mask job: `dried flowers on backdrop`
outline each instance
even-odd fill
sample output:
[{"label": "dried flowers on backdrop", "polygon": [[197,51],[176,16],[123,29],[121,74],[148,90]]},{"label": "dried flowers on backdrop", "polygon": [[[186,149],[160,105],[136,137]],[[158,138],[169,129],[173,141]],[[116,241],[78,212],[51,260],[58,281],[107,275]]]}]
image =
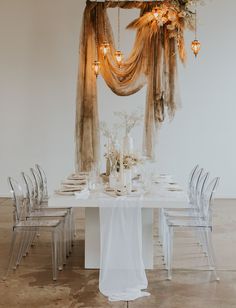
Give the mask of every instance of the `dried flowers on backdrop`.
[{"label": "dried flowers on backdrop", "polygon": [[127,27],[127,29],[134,29],[139,30],[144,27],[153,30],[147,32],[151,39],[154,33],[159,33],[160,28],[166,28],[169,38],[175,38],[178,46],[179,51],[179,55],[182,62],[185,62],[186,58],[186,54],[184,42],[184,36],[183,32],[185,28],[194,31],[195,27],[195,8],[197,4],[203,4],[203,1],[199,0],[172,0],[166,1],[161,1],[153,2],[153,9],[131,22]]}]

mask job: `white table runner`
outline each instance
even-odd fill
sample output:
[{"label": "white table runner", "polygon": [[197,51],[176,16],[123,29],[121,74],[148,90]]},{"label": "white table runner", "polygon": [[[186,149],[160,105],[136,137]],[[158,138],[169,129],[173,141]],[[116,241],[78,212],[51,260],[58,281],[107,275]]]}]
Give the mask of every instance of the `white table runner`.
[{"label": "white table runner", "polygon": [[128,301],[137,299],[137,298],[150,295],[148,292],[143,292],[142,290],[147,288],[148,283],[145,272],[142,256],[142,232],[141,209],[141,200],[127,200],[131,198],[118,198],[113,201],[111,207],[111,200],[100,200],[100,224],[101,246],[100,266],[99,287],[101,293],[108,297],[110,301],[117,301],[121,300]]}]

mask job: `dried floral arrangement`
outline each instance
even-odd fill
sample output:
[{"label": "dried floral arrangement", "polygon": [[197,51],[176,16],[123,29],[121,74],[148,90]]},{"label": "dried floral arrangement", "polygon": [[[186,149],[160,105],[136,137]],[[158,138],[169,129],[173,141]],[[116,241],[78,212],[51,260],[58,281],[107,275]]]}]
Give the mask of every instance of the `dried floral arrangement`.
[{"label": "dried floral arrangement", "polygon": [[200,0],[164,0],[162,1],[153,1],[153,7],[152,11],[149,11],[144,14],[130,23],[127,27],[127,29],[133,29],[140,30],[144,27],[147,27],[152,30],[148,32],[150,41],[154,35],[159,32],[161,27],[165,26],[165,28],[168,33],[168,37],[176,40],[181,61],[185,62],[186,58],[186,54],[183,33],[186,28],[194,32],[195,26],[195,5],[203,2]]},{"label": "dried floral arrangement", "polygon": [[[143,159],[137,154],[133,153],[132,154],[128,154],[123,156],[123,165],[125,169],[130,169],[133,167],[143,163]],[[104,157],[109,159],[111,162],[111,170],[115,170],[113,169],[119,170],[120,166],[120,153],[118,150],[114,149],[115,150],[108,152],[110,153],[105,153]]]},{"label": "dried floral arrangement", "polygon": [[120,126],[117,124],[115,124],[111,127],[113,128],[108,127],[107,123],[103,121],[101,121],[100,124],[100,130],[103,136],[111,140],[115,140],[117,137],[118,130]]},{"label": "dried floral arrangement", "polygon": [[[124,111],[118,112],[113,112],[114,116],[118,118],[118,122],[114,124],[111,129],[104,121],[100,122],[100,130],[103,136],[107,138],[107,142],[104,156],[109,164],[106,169],[113,170],[119,168],[120,164],[120,156],[119,147],[117,143],[117,139],[118,131],[123,130],[126,135],[129,134],[134,127],[141,124],[143,121],[143,115],[139,109],[138,109],[130,113]],[[142,158],[136,154],[132,153],[130,154],[125,154],[123,157],[123,164],[125,169],[129,169],[138,164],[142,163]],[[108,175],[111,172],[107,170]]]},{"label": "dried floral arrangement", "polygon": [[143,119],[144,117],[142,113],[139,109],[138,109],[130,113],[125,112],[127,111],[114,112],[113,115],[118,118],[118,122],[114,124],[111,128],[109,127],[108,126],[106,122],[102,121],[100,123],[100,130],[103,136],[107,138],[112,142],[114,142],[118,135],[118,131],[123,130],[124,130],[125,135],[129,134],[133,128],[143,123]]},{"label": "dried floral arrangement", "polygon": [[126,136],[128,134],[129,134],[134,127],[143,123],[143,120],[144,116],[137,110],[130,114],[124,111],[118,112],[114,112],[114,115],[118,117],[120,121],[120,123],[118,127],[120,127],[124,128]]}]

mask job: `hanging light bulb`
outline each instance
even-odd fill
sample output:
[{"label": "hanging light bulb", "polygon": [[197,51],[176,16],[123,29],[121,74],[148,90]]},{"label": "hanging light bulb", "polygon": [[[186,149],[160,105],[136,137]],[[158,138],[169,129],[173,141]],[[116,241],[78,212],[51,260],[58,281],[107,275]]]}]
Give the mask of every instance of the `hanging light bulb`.
[{"label": "hanging light bulb", "polygon": [[96,60],[93,62],[93,67],[92,65],[94,73],[96,77],[97,78],[100,72],[100,62]]},{"label": "hanging light bulb", "polygon": [[201,48],[201,43],[196,39],[192,41],[191,48],[195,56],[196,58]]},{"label": "hanging light bulb", "polygon": [[101,45],[101,50],[103,54],[103,55],[105,59],[110,50],[110,45],[108,41],[107,40],[107,30],[106,17],[104,17],[104,40],[102,44]]},{"label": "hanging light bulb", "polygon": [[201,44],[199,40],[197,38],[197,11],[195,8],[195,38],[192,42],[191,44],[191,48],[195,56],[196,58],[201,48]]},{"label": "hanging light bulb", "polygon": [[119,67],[120,67],[123,59],[123,53],[119,50],[118,49],[115,53],[116,60]]},{"label": "hanging light bulb", "polygon": [[123,58],[123,54],[120,50],[120,11],[119,0],[118,1],[118,48],[115,53],[116,60],[119,67],[121,66]]},{"label": "hanging light bulb", "polygon": [[105,40],[101,46],[101,49],[103,53],[103,54],[105,58],[107,54],[108,54],[110,50],[110,44],[106,41]]},{"label": "hanging light bulb", "polygon": [[[98,25],[97,18],[97,4],[96,2],[95,13],[95,51],[96,61],[95,59],[92,65],[92,68],[96,77],[97,78],[100,72],[100,62],[98,61],[97,54],[98,42],[98,38],[97,23]],[[97,0],[96,1],[97,3]]]}]

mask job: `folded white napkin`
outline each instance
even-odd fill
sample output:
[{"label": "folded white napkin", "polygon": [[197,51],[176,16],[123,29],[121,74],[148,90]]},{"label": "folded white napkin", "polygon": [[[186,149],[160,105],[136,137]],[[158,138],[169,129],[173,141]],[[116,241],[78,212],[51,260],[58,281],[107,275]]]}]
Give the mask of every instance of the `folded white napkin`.
[{"label": "folded white napkin", "polygon": [[88,189],[86,187],[85,189],[79,192],[75,192],[74,194],[77,200],[78,199],[86,199],[88,198],[90,193]]}]

